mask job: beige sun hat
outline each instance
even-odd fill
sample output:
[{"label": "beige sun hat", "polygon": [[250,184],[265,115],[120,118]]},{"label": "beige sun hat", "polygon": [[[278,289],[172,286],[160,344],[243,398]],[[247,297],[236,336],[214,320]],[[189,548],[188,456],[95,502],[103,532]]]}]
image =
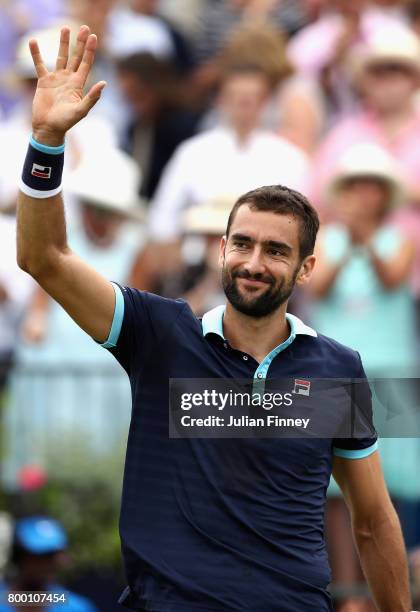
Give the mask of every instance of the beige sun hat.
[{"label": "beige sun hat", "polygon": [[390,62],[396,62],[404,64],[415,70],[420,74],[420,41],[413,31],[407,27],[402,25],[395,25],[382,28],[371,35],[367,42],[356,46],[350,56],[349,62],[351,72],[356,79],[361,76],[366,69],[373,65],[382,64]]},{"label": "beige sun hat", "polygon": [[201,205],[197,205],[190,208],[185,212],[183,220],[183,228],[186,233],[221,236],[225,234],[230,213],[236,201],[238,196],[218,196]]},{"label": "beige sun hat", "polygon": [[145,219],[146,213],[145,203],[138,195],[141,182],[141,175],[138,165],[129,155],[114,147],[110,146],[103,148],[99,148],[95,154],[83,157],[76,169],[68,174],[65,181],[65,188],[79,198],[107,210],[121,214],[133,220],[141,221]]},{"label": "beige sun hat", "polygon": [[400,171],[395,161],[388,152],[379,146],[369,142],[370,143],[362,143],[351,146],[342,156],[339,160],[334,173],[326,188],[326,196],[327,202],[332,203],[345,182],[350,179],[363,178],[373,178],[381,181],[389,185],[390,191],[390,195],[389,208],[394,208],[404,203],[405,191]]},{"label": "beige sun hat", "polygon": [[[55,69],[59,46],[61,28],[63,24],[61,23],[43,29],[32,31],[26,34],[19,40],[16,53],[15,68],[15,72],[19,77],[28,79],[37,78],[36,72],[29,48],[29,42],[32,38],[37,40],[43,60],[47,70],[51,71]],[[76,23],[67,21],[66,23],[70,28],[73,33],[79,29]],[[72,52],[72,44],[69,51]]]}]

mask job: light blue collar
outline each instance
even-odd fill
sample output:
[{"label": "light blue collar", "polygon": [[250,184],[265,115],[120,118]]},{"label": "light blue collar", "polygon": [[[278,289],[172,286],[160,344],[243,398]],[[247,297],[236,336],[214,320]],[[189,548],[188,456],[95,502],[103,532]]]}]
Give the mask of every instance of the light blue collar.
[{"label": "light blue collar", "polygon": [[[226,306],[225,305],[221,305],[205,313],[202,318],[202,323],[203,335],[205,336],[210,333],[214,333],[218,335],[223,339],[225,339],[223,331],[223,318]],[[297,317],[289,313],[286,313],[286,317],[291,329],[290,337],[294,337],[297,335],[308,335],[313,337],[317,337],[317,332],[313,329],[305,324]]]}]

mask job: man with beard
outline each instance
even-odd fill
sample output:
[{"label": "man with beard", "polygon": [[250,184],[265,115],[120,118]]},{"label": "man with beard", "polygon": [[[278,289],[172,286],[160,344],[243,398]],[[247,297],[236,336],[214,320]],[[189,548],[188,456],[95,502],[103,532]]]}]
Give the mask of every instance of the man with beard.
[{"label": "man with beard", "polygon": [[169,437],[168,398],[171,379],[248,379],[261,392],[270,379],[293,379],[297,393],[308,397],[312,378],[365,378],[359,354],[323,336],[287,312],[287,301],[295,284],[306,284],[315,264],[313,249],[319,224],[316,212],[302,195],[283,186],[262,187],[241,197],[232,209],[225,237],[221,239],[220,262],[228,302],[197,319],[186,303],[109,283],[75,255],[67,245],[61,187],[61,172],[65,133],[86,114],[99,98],[105,82],[97,83],[83,98],[83,91],[94,57],[96,38],[85,25],[80,31],[74,54],[68,59],[69,29],[63,27],[56,70],[48,74],[35,40],[29,43],[39,79],[33,107],[33,131],[23,172],[18,207],[18,261],[90,336],[110,350],[128,373],[132,387],[133,405],[126,459],[120,530],[128,586],[120,601],[130,609],[169,612],[270,612],[331,611],[329,567],[323,537],[325,494],[332,468],[349,504],[362,563],[380,611],[405,612],[410,609],[407,567],[400,527],[382,479],[375,435],[347,438],[292,437],[288,439]]}]

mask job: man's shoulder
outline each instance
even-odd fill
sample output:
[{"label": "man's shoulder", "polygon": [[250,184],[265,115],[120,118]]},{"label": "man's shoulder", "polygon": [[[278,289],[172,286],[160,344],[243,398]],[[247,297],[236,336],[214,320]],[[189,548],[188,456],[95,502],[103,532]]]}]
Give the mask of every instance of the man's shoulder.
[{"label": "man's shoulder", "polygon": [[333,361],[338,361],[343,365],[350,366],[358,371],[360,368],[360,356],[358,352],[350,347],[327,336],[318,333],[315,338],[310,339],[314,341],[314,345],[318,348],[323,358]]},{"label": "man's shoulder", "polygon": [[329,377],[355,377],[362,376],[361,363],[359,353],[350,347],[343,344],[323,334],[317,333],[316,337],[304,334],[299,336],[300,341],[297,346],[298,351],[297,356],[301,359],[313,364],[314,370],[327,373]]},{"label": "man's shoulder", "polygon": [[124,302],[124,310],[127,316],[124,315],[126,319],[131,325],[135,326],[141,322],[150,324],[158,336],[171,329],[174,329],[174,325],[182,325],[184,333],[187,328],[195,325],[198,320],[185,300],[164,297],[157,294],[133,288],[119,286],[122,291]]},{"label": "man's shoulder", "polygon": [[180,298],[168,298],[155,293],[127,286],[123,286],[118,284],[118,285],[122,292],[124,298],[127,303],[127,299],[132,302],[141,302],[148,307],[162,307],[168,310],[180,311],[186,307],[188,307],[188,303],[184,300]]}]

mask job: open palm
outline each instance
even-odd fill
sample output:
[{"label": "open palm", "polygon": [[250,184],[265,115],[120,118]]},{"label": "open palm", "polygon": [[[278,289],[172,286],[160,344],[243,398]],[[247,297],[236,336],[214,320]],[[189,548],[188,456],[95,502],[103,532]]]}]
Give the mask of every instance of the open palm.
[{"label": "open palm", "polygon": [[85,116],[98,100],[106,83],[102,81],[92,86],[88,93],[84,95],[83,90],[89,75],[94,59],[98,39],[92,34],[87,26],[82,26],[79,31],[76,45],[71,57],[69,57],[70,30],[66,27],[61,29],[60,43],[55,70],[50,72],[46,69],[36,40],[31,40],[29,44],[31,53],[38,76],[38,83],[33,103],[32,120],[34,134],[54,135],[58,139],[62,138],[67,131]]}]

